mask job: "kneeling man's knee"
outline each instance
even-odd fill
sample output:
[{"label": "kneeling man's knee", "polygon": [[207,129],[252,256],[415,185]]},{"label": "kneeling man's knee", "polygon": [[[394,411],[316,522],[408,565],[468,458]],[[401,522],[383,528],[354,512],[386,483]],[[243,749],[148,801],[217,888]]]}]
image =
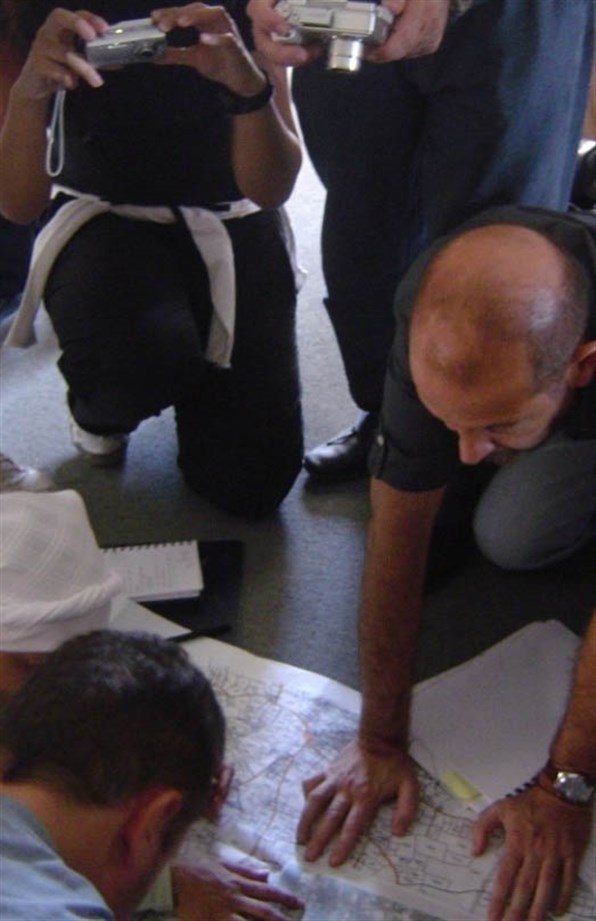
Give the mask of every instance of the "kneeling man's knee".
[{"label": "kneeling man's knee", "polygon": [[580,527],[579,524],[574,528],[562,520],[542,520],[523,508],[508,518],[502,515],[490,515],[487,510],[480,507],[477,511],[474,521],[474,533],[479,549],[492,562],[504,570],[519,571],[540,569],[566,559],[582,547],[596,535],[596,521],[592,527]]}]

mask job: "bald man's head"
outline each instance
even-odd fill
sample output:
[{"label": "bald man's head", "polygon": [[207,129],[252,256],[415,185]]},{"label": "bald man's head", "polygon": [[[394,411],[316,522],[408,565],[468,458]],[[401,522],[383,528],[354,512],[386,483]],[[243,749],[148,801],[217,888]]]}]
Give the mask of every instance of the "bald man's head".
[{"label": "bald man's head", "polygon": [[596,342],[584,342],[588,316],[588,283],[579,264],[544,235],[520,226],[499,224],[482,227],[463,233],[444,246],[427,267],[415,303],[410,326],[410,367],[419,398],[428,410],[459,436],[461,461],[472,464],[489,457],[501,461],[513,452],[537,446],[549,433],[559,417],[567,410],[576,387],[586,386],[596,373]]},{"label": "bald man's head", "polygon": [[541,233],[516,225],[498,224],[477,228],[462,234],[444,246],[428,266],[416,300],[412,321],[412,344],[424,348],[427,357],[445,374],[471,384],[488,370],[498,354],[526,354],[535,389],[561,376],[586,330],[588,314],[587,278],[578,262]]}]

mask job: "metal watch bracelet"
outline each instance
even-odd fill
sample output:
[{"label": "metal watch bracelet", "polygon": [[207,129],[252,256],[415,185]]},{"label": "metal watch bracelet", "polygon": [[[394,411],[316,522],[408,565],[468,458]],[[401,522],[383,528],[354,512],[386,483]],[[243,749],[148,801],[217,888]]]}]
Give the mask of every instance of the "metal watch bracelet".
[{"label": "metal watch bracelet", "polygon": [[572,805],[581,807],[589,805],[593,800],[596,781],[591,777],[580,772],[559,768],[550,759],[539,774],[537,780],[538,784],[544,791],[552,794],[562,801]]}]

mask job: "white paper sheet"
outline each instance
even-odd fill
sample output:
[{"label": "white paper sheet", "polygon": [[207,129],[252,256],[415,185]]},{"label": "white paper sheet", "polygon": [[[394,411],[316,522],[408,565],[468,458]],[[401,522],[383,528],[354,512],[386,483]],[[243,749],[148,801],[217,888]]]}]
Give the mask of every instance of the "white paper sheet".
[{"label": "white paper sheet", "polygon": [[[543,767],[548,757],[549,746],[564,713],[573,677],[573,669],[581,639],[557,620],[532,623],[468,662],[417,685],[413,694],[411,755],[436,778],[441,779],[448,772],[454,772],[482,794],[477,801],[470,801],[473,808],[479,809],[509,793],[529,780]],[[594,838],[595,808],[592,839],[579,874],[596,891],[596,847]]]},{"label": "white paper sheet", "polygon": [[111,629],[127,632],[142,631],[156,634],[167,639],[187,633],[183,627],[156,614],[145,607],[124,596],[119,596],[112,600],[112,615],[113,619],[110,624]]},{"label": "white paper sheet", "polygon": [[505,795],[532,777],[546,762],[550,742],[564,713],[572,678],[572,672],[580,641],[576,635],[556,620],[532,623],[468,662],[417,685],[413,696],[412,719],[412,755],[438,779],[447,771],[455,771],[492,801]]}]

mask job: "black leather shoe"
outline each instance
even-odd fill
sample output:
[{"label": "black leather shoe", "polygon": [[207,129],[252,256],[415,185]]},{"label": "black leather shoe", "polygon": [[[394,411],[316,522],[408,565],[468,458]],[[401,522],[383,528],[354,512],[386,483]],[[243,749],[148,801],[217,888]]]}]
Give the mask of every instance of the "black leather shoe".
[{"label": "black leather shoe", "polygon": [[378,417],[377,413],[362,413],[356,425],[339,433],[330,440],[318,446],[304,456],[303,465],[310,476],[320,481],[338,481],[354,479],[368,476],[367,460],[377,427]]}]

